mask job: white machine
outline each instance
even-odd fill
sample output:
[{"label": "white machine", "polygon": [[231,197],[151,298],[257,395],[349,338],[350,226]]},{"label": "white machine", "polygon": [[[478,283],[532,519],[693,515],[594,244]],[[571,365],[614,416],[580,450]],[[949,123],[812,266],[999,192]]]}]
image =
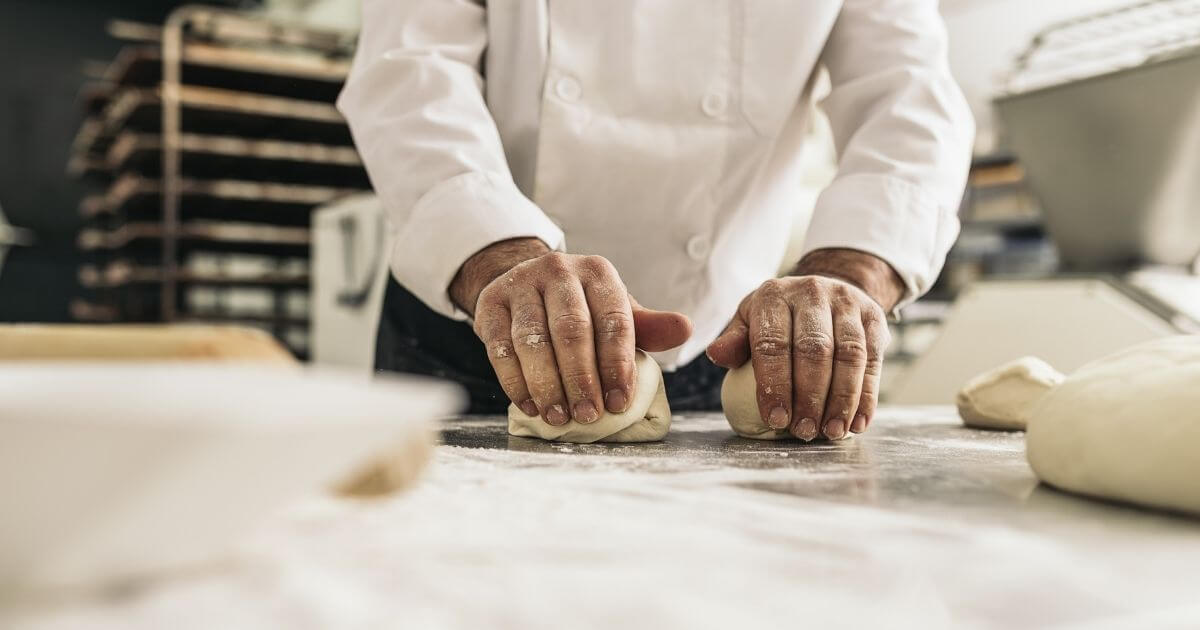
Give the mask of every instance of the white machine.
[{"label": "white machine", "polygon": [[364,194],[351,197],[316,211],[313,216],[312,285],[312,359],[314,363],[336,365],[370,371],[374,362],[374,346],[388,271],[386,234],[381,204],[373,194]]},{"label": "white machine", "polygon": [[1200,3],[1195,0],[1156,0],[1054,26],[1037,36],[996,105],[1011,146],[1028,173],[1028,184],[1042,203],[1045,225],[1058,250],[1064,273],[1049,279],[981,282],[964,291],[946,317],[940,337],[896,382],[888,401],[903,404],[951,404],[958,388],[973,375],[1023,355],[1037,355],[1064,372],[1135,342],[1168,335],[1200,332],[1200,283],[1195,262],[1200,251],[1200,94]]}]

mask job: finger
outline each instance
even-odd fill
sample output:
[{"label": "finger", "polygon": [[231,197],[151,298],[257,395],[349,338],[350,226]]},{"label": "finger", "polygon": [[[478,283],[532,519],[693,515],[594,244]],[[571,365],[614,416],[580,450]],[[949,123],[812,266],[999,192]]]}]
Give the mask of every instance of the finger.
[{"label": "finger", "polygon": [[594,328],[596,360],[605,410],[614,413],[624,412],[632,399],[634,382],[635,337],[631,303],[627,292],[616,271],[608,261],[600,257],[589,257],[584,264],[592,267],[592,277],[585,282],[583,288]]},{"label": "finger", "polygon": [[511,336],[527,387],[544,420],[549,424],[557,426],[565,424],[569,420],[565,398],[560,380],[545,309],[541,293],[532,287],[512,288],[509,300],[512,322]]},{"label": "finger", "polygon": [[857,412],[851,426],[851,432],[860,433],[865,431],[875,415],[878,399],[883,360],[890,338],[886,322],[882,314],[875,311],[868,311],[864,313],[863,321],[868,353],[864,374],[863,385]]},{"label": "finger", "polygon": [[749,328],[739,313],[732,320],[718,338],[711,343],[706,350],[707,355],[715,364],[728,369],[734,369],[746,363],[750,359]]},{"label": "finger", "polygon": [[484,298],[479,301],[476,312],[475,331],[485,346],[489,360],[506,395],[524,413],[529,416],[539,416],[539,411],[529,392],[512,340],[512,319],[506,302],[492,302],[490,298]]},{"label": "finger", "polygon": [[693,325],[689,318],[682,313],[656,310],[645,308],[630,296],[636,339],[636,346],[650,352],[657,352],[672,349],[684,343],[692,335]]},{"label": "finger", "polygon": [[830,439],[840,439],[845,436],[857,411],[863,388],[863,382],[868,354],[862,316],[857,306],[841,307],[835,305],[836,310],[833,314],[833,335],[835,342],[831,381],[824,414],[822,433]]},{"label": "finger", "polygon": [[571,417],[578,422],[588,424],[599,419],[603,405],[595,348],[595,337],[587,300],[583,288],[577,278],[572,278],[555,282],[543,288],[549,330],[562,385],[566,395]]},{"label": "finger", "polygon": [[744,315],[748,323],[751,359],[756,381],[756,396],[761,416],[768,427],[775,429],[787,428],[791,422],[792,382],[791,350],[792,332],[792,322],[791,309],[784,297],[783,284],[776,280],[769,280],[756,291],[755,298],[751,300]]},{"label": "finger", "polygon": [[815,292],[805,297],[803,304],[797,306],[793,324],[792,365],[794,373],[794,421],[790,430],[794,436],[809,442],[818,436],[830,384],[834,351],[832,318],[828,302],[824,296]]}]

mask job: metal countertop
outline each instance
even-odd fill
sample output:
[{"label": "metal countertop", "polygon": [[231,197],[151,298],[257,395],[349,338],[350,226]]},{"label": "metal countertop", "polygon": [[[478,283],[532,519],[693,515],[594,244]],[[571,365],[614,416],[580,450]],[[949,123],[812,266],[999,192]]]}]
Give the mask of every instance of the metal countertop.
[{"label": "metal countertop", "polygon": [[719,414],[677,416],[665,442],[633,445],[572,445],[509,437],[502,417],[470,417],[447,421],[430,470],[415,490],[386,500],[362,502],[318,497],[289,511],[246,540],[226,563],[200,574],[175,577],[114,600],[77,606],[25,623],[20,627],[172,627],[639,628],[874,627],[965,628],[1015,627],[1200,628],[1200,520],[1078,498],[1039,485],[1025,462],[1023,434],[964,429],[951,408],[883,408],[868,433],[837,443],[758,442],[735,437]]}]

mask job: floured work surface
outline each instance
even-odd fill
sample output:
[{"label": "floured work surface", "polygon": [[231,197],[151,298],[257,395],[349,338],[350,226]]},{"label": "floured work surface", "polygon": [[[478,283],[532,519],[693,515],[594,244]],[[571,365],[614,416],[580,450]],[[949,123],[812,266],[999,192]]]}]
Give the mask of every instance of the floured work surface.
[{"label": "floured work surface", "polygon": [[551,443],[509,436],[500,416],[449,422],[426,480],[408,495],[366,502],[314,497],[245,539],[237,551],[194,574],[153,581],[112,600],[69,604],[55,612],[20,617],[8,628],[394,627],[433,628],[678,628],[834,627],[941,628],[1116,624],[1110,627],[1196,627],[1195,567],[1200,564],[1200,521],[1090,501],[1038,486],[1025,461],[1022,436],[962,428],[952,408],[884,408],[867,433],[838,443],[765,442],[736,438],[721,414],[679,415],[664,442],[632,445]]}]

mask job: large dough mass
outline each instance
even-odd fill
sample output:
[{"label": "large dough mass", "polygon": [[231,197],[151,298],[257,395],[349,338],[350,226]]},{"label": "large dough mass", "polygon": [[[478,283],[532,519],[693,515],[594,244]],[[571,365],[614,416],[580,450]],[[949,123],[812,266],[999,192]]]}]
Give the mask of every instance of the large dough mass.
[{"label": "large dough mass", "polygon": [[965,425],[980,428],[1008,430],[1025,430],[1027,423],[1028,414],[1040,399],[1051,389],[1063,381],[1064,376],[1044,361],[1027,355],[973,378],[959,391],[956,401],[959,413]]},{"label": "large dough mass", "polygon": [[[729,371],[722,384],[721,398],[723,410],[732,429],[740,436],[751,439],[768,440],[796,439],[787,429],[771,429],[762,419],[757,402],[756,382],[752,364],[748,361],[740,367]],[[822,440],[828,439],[822,434],[817,437]],[[851,434],[847,431],[843,439],[848,438]]]},{"label": "large dough mass", "polygon": [[632,399],[626,411],[618,414],[605,413],[594,423],[582,424],[572,420],[561,426],[552,426],[539,417],[532,417],[525,414],[515,405],[510,405],[508,415],[509,419],[508,432],[513,436],[538,438],[556,441],[578,443],[609,442],[647,442],[662,440],[669,431],[671,416],[660,367],[653,358],[639,350],[635,361],[636,371],[636,382]]},{"label": "large dough mass", "polygon": [[1084,366],[1043,397],[1030,414],[1027,432],[1027,458],[1038,478],[1051,485],[1087,495],[1200,514],[1200,336],[1169,337],[1138,345]]}]

